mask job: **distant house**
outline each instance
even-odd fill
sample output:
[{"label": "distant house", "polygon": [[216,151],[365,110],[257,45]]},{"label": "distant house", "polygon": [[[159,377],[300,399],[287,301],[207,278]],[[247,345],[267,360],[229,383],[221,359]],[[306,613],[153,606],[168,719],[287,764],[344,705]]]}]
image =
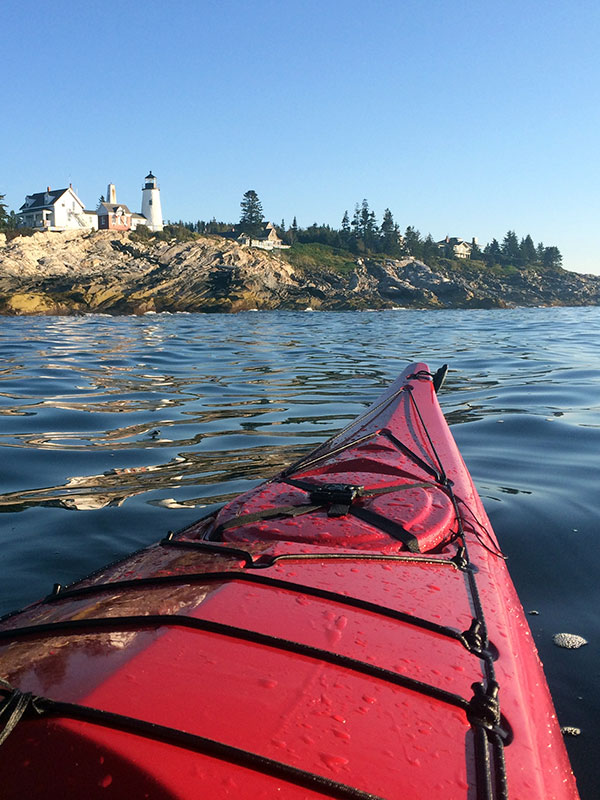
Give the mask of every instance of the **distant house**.
[{"label": "distant house", "polygon": [[470,258],[472,249],[477,244],[477,240],[474,236],[471,243],[467,242],[460,238],[447,236],[444,240],[436,243],[438,248],[438,249],[446,251],[450,249],[456,258],[466,259]]},{"label": "distant house", "polygon": [[53,190],[48,186],[46,191],[26,196],[25,202],[19,210],[19,217],[22,225],[42,230],[53,231],[59,231],[77,229],[95,229],[99,226],[96,212],[86,210],[83,203],[76,194],[70,185],[67,189]]},{"label": "distant house", "polygon": [[265,250],[282,249],[289,249],[290,245],[285,245],[279,236],[273,223],[267,222],[260,234],[253,236],[243,231],[237,238],[238,243],[242,245],[260,248]]}]

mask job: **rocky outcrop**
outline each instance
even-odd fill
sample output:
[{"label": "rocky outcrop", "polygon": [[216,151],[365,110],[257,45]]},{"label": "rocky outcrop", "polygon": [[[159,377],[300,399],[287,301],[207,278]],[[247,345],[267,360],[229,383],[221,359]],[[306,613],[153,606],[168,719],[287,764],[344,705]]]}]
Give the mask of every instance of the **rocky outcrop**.
[{"label": "rocky outcrop", "polygon": [[230,312],[252,309],[346,309],[406,307],[437,308],[464,307],[511,307],[519,305],[593,305],[600,301],[600,277],[561,271],[541,272],[475,268],[469,261],[458,266],[446,263],[434,269],[413,259],[356,259],[353,270],[340,272],[324,269],[295,269],[282,253],[269,253],[217,237],[200,237],[188,242],[140,242],[127,233],[103,232],[67,232],[18,237],[9,242],[0,233],[0,314],[144,313],[149,311]]}]

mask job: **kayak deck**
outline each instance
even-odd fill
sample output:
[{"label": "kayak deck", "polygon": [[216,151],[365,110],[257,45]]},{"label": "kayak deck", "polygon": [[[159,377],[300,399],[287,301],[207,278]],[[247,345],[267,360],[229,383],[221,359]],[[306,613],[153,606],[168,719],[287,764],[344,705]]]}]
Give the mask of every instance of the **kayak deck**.
[{"label": "kayak deck", "polygon": [[12,718],[15,725],[0,748],[0,765],[6,797],[107,797],[194,798],[199,797],[498,798],[576,798],[577,793],[549,694],[527,624],[484,510],[437,403],[426,365],[412,365],[360,419],[284,473],[229,503],[217,513],[67,588],[0,622],[0,666],[7,703],[1,721]]}]

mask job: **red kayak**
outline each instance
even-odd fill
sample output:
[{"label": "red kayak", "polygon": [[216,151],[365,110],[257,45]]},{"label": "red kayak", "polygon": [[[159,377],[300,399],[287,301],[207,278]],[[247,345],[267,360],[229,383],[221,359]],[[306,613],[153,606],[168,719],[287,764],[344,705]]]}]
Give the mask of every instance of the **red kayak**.
[{"label": "red kayak", "polygon": [[489,521],[439,407],[435,391],[445,373],[430,374],[425,364],[413,364],[364,415],[301,461],[193,525],[66,588],[56,585],[49,597],[0,621],[0,775],[3,799],[114,798],[161,800],[207,798],[464,798],[470,800],[577,798],[577,791],[544,675],[520,604]]}]

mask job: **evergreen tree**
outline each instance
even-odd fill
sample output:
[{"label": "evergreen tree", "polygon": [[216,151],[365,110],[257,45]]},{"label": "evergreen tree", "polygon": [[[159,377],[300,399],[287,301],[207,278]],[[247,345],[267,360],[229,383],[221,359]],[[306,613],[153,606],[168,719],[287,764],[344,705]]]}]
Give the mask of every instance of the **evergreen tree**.
[{"label": "evergreen tree", "polygon": [[249,190],[244,194],[240,205],[242,212],[239,225],[241,231],[252,236],[257,236],[262,232],[264,224],[264,219],[262,206],[257,194],[254,190]]},{"label": "evergreen tree", "polygon": [[471,251],[469,256],[471,260],[482,260],[483,256],[482,252],[477,243],[477,242],[473,241]]},{"label": "evergreen tree", "polygon": [[285,238],[286,242],[291,245],[298,241],[298,226],[296,216],[294,216],[292,223],[290,227],[286,233]]},{"label": "evergreen tree", "polygon": [[544,253],[545,249],[546,249],[543,243],[544,242],[539,242],[536,248],[536,261],[540,263],[543,263]]},{"label": "evergreen tree", "polygon": [[423,244],[421,237],[420,232],[412,226],[407,226],[404,237],[404,249],[411,257],[418,258],[422,258]]},{"label": "evergreen tree", "polygon": [[376,241],[378,237],[378,228],[374,212],[369,209],[369,205],[367,199],[363,199],[360,210],[359,235],[364,246],[364,251],[373,251],[376,247]]},{"label": "evergreen tree", "polygon": [[354,252],[364,252],[364,244],[361,233],[361,209],[357,203],[355,206],[353,217],[351,223],[351,231],[349,244],[350,248]]},{"label": "evergreen tree", "polygon": [[384,253],[391,255],[398,255],[400,250],[399,243],[400,237],[398,227],[394,221],[392,213],[388,207],[384,212],[380,229],[381,233],[381,248]]},{"label": "evergreen tree", "polygon": [[10,216],[7,209],[8,209],[7,205],[3,201],[6,196],[2,194],[0,197],[0,230],[6,229],[9,225],[10,220]]},{"label": "evergreen tree", "polygon": [[484,249],[484,258],[488,266],[492,266],[496,264],[500,264],[502,260],[502,251],[498,241],[494,238]]},{"label": "evergreen tree", "polygon": [[544,248],[544,251],[542,261],[543,266],[550,269],[559,269],[562,265],[562,256],[558,248],[554,246]]},{"label": "evergreen tree", "polygon": [[503,262],[507,264],[518,266],[522,263],[520,246],[515,231],[509,230],[505,235],[501,249]]},{"label": "evergreen tree", "polygon": [[349,247],[351,235],[350,222],[349,217],[347,209],[344,213],[341,224],[341,229],[339,233],[339,237],[340,245],[345,248]]},{"label": "evergreen tree", "polygon": [[429,233],[422,244],[422,259],[426,264],[431,265],[435,263],[439,252],[437,245],[430,233]]},{"label": "evergreen tree", "polygon": [[520,251],[522,263],[526,265],[535,263],[537,259],[536,249],[533,240],[529,234],[521,240],[520,247]]}]

